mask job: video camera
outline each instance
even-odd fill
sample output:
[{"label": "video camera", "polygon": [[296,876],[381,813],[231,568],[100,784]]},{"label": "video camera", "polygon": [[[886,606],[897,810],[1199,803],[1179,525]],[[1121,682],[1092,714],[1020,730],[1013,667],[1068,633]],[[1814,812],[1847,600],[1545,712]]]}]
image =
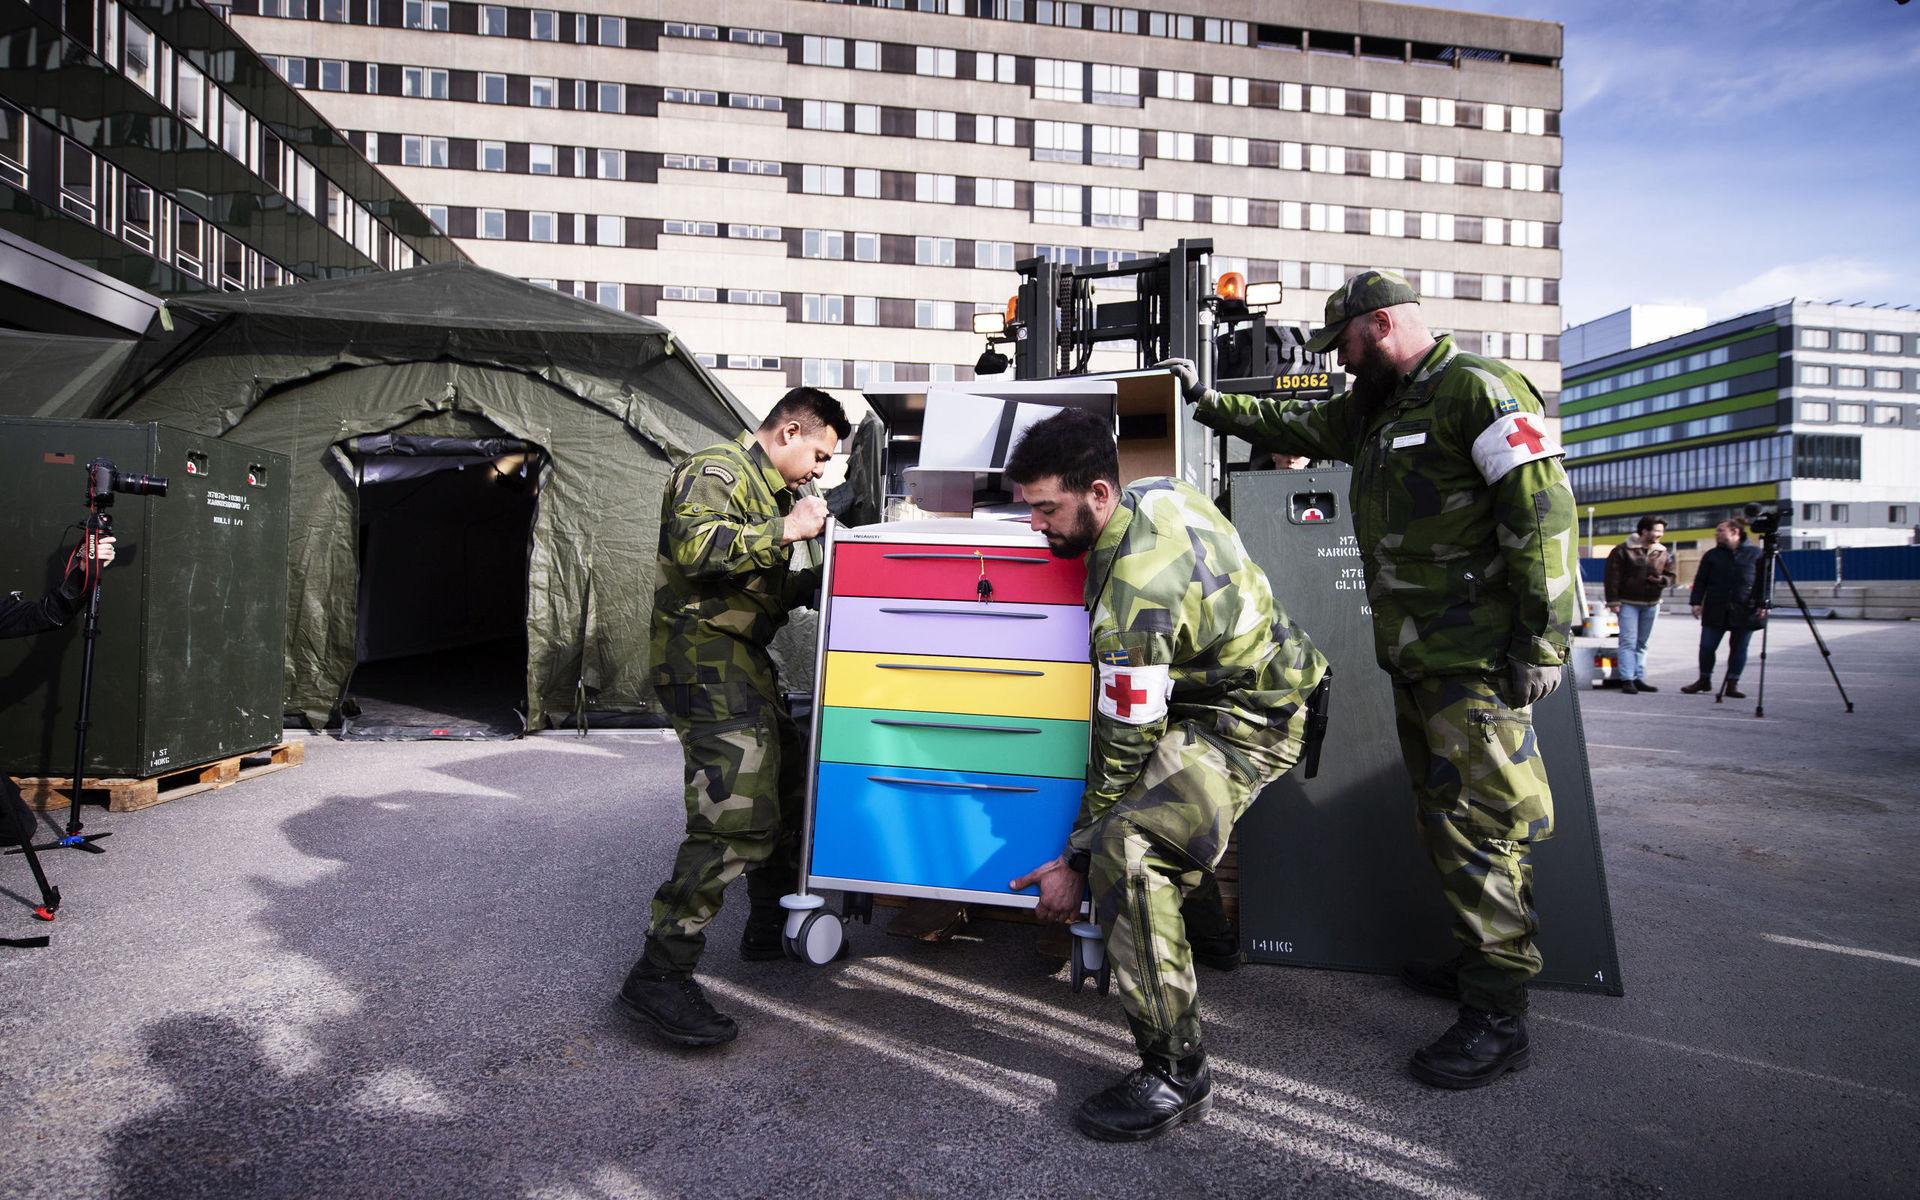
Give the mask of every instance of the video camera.
[{"label": "video camera", "polygon": [[1760,503],[1750,502],[1743,507],[1743,515],[1751,532],[1764,536],[1776,534],[1783,520],[1790,520],[1790,509],[1785,508],[1773,509],[1765,509]]},{"label": "video camera", "polygon": [[87,463],[88,481],[88,500],[90,508],[110,505],[112,493],[167,496],[169,484],[167,477],[136,473],[120,473],[111,459],[97,458]]}]

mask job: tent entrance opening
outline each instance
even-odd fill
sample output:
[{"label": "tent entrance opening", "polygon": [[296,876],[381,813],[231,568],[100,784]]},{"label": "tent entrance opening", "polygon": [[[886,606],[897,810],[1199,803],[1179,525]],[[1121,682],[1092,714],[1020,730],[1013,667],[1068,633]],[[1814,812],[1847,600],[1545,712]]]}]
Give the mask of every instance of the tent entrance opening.
[{"label": "tent entrance opening", "polygon": [[538,490],[537,450],[510,439],[409,438],[384,435],[355,439],[352,448],[359,488],[359,569],[356,665],[349,688],[346,736],[370,738],[516,737],[524,730],[528,671],[526,616],[529,550]]}]

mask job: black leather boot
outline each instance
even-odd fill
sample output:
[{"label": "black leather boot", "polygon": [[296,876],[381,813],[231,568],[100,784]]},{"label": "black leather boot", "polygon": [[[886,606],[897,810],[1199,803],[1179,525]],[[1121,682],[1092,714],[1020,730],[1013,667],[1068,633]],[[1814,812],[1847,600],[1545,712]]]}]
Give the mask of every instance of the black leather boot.
[{"label": "black leather boot", "polygon": [[1076,1128],[1095,1140],[1117,1142],[1149,1140],[1163,1135],[1182,1123],[1203,1119],[1212,1106],[1211,1072],[1204,1051],[1196,1051],[1172,1064],[1158,1058],[1143,1060],[1143,1065],[1114,1085],[1085,1100],[1075,1115]]},{"label": "black leather boot", "polygon": [[1641,689],[1634,679],[1625,679],[1621,681],[1620,690],[1623,695],[1633,695],[1638,693]]},{"label": "black leather boot", "polygon": [[1503,1074],[1524,1069],[1530,1064],[1530,1047],[1524,1017],[1494,1013],[1462,1005],[1457,1022],[1430,1045],[1415,1052],[1409,1067],[1414,1078],[1431,1086],[1454,1090],[1473,1089],[1491,1084]]},{"label": "black leather boot", "polygon": [[1738,689],[1739,678],[1736,676],[1728,676],[1724,682],[1722,695],[1727,698],[1740,699],[1746,698],[1745,694]]},{"label": "black leather boot", "polygon": [[783,942],[785,911],[777,908],[769,912],[756,909],[750,912],[740,940],[739,953],[743,961],[769,961],[786,957]]},{"label": "black leather boot", "polygon": [[1696,694],[1711,691],[1713,686],[1709,677],[1702,674],[1694,683],[1682,686],[1679,691],[1688,694]]},{"label": "black leather boot", "polygon": [[1463,956],[1457,955],[1450,959],[1438,961],[1428,960],[1413,960],[1403,964],[1401,971],[1402,981],[1417,991],[1449,1000],[1459,1000],[1458,973]]},{"label": "black leather boot", "polygon": [[705,1047],[730,1042],[737,1036],[738,1028],[734,1020],[713,1008],[694,979],[675,977],[643,959],[630,970],[616,1001],[623,1014],[637,1023],[648,1027],[665,1040],[685,1046]]},{"label": "black leather boot", "polygon": [[1652,693],[1656,693],[1661,689],[1648,683],[1643,679],[1632,681],[1638,692]]}]

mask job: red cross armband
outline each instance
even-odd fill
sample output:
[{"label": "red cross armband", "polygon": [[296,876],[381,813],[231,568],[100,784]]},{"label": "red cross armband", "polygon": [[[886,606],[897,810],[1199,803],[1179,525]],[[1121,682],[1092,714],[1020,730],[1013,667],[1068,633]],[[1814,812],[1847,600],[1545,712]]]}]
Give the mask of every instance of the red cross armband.
[{"label": "red cross armband", "polygon": [[1529,462],[1562,455],[1565,451],[1545,431],[1542,418],[1538,414],[1518,412],[1496,418],[1475,440],[1470,451],[1476,467],[1488,484],[1496,483],[1512,470]]},{"label": "red cross armband", "polygon": [[1163,719],[1168,711],[1168,700],[1172,687],[1169,667],[1163,664],[1150,666],[1124,665],[1103,661],[1099,663],[1098,711],[1107,718],[1130,725],[1147,725]]}]

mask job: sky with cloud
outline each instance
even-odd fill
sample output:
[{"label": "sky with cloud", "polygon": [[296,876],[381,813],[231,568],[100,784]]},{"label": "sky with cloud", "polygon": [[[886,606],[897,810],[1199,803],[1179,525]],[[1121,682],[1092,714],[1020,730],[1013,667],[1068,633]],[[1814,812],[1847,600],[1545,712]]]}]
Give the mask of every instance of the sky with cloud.
[{"label": "sky with cloud", "polygon": [[1703,306],[1715,320],[1791,297],[1920,305],[1920,0],[1740,0],[1731,4],[1683,0],[1435,0],[1446,7],[1557,21],[1564,25],[1563,312],[1572,325],[1639,302]]}]

